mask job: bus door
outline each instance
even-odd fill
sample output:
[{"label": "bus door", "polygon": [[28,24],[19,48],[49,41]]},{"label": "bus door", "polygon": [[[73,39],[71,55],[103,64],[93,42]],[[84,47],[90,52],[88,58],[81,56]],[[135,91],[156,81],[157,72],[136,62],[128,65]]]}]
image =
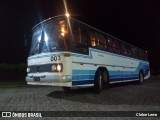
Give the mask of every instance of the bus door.
[{"label": "bus door", "polygon": [[123,59],[123,64],[122,62],[123,70],[123,80],[124,82],[132,79],[131,76],[132,66],[131,62],[132,64],[132,61],[130,57],[131,57],[131,51],[129,45],[128,45],[124,43],[121,44],[122,48],[122,54],[125,56],[121,59]]},{"label": "bus door", "polygon": [[[110,64],[114,65],[111,67],[111,68],[113,72],[110,74],[112,82],[122,82],[123,78],[122,80],[123,76],[123,68],[121,64],[123,64],[123,60],[121,56],[117,55],[111,55],[111,60]],[[108,50],[113,53],[120,54],[121,54],[121,45],[119,41],[111,38],[108,38]]]},{"label": "bus door", "polygon": [[131,60],[125,60],[125,63],[123,67],[123,82],[130,80],[131,80],[131,71],[132,69],[130,65],[131,64]]},{"label": "bus door", "polygon": [[[131,75],[133,79],[138,79],[139,75],[139,70],[137,70],[138,64],[139,66],[139,61],[135,59],[132,59],[131,64],[132,70],[131,71]],[[133,57],[138,59],[138,49],[136,47],[132,47],[131,50],[132,54],[132,58]]]},{"label": "bus door", "polygon": [[122,82],[123,78],[122,80],[123,76],[123,68],[121,64],[123,61],[121,58],[113,57],[111,61],[113,65],[113,66],[110,67],[111,70],[109,74],[110,74],[110,77],[111,83],[114,82],[112,83],[117,82]]}]

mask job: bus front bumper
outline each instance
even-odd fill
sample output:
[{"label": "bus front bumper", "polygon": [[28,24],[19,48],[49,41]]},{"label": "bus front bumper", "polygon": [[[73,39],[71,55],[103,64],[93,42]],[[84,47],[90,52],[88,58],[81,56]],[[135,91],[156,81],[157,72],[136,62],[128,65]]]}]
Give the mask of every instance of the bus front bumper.
[{"label": "bus front bumper", "polygon": [[72,76],[66,75],[61,76],[59,75],[40,75],[42,76],[38,75],[30,75],[26,76],[27,85],[28,84],[33,85],[47,85],[56,86],[60,86],[71,87],[72,86],[71,77]]}]

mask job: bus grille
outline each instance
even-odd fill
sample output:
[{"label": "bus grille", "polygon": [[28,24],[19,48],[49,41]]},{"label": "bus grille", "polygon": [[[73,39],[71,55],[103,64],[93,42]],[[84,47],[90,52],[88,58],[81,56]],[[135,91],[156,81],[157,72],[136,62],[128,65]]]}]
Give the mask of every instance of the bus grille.
[{"label": "bus grille", "polygon": [[34,73],[41,72],[52,72],[51,68],[53,64],[46,64],[44,65],[35,65],[29,66],[30,70],[29,74],[30,73]]}]

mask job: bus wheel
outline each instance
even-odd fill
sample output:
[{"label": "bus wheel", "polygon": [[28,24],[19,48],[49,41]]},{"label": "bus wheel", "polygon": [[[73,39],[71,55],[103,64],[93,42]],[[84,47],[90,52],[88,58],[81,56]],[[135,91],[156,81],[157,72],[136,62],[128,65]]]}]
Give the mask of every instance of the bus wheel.
[{"label": "bus wheel", "polygon": [[62,89],[66,92],[71,92],[71,88],[69,87],[62,87]]},{"label": "bus wheel", "polygon": [[94,83],[94,91],[95,93],[99,93],[103,91],[102,90],[104,89],[104,82],[103,77],[104,79],[103,72],[100,70],[99,69],[96,73]]},{"label": "bus wheel", "polygon": [[106,70],[105,69],[102,73],[102,78],[104,83],[103,84],[103,89],[105,89],[109,90],[109,78],[108,74]]},{"label": "bus wheel", "polygon": [[144,77],[142,71],[141,73],[140,71],[139,76],[138,84],[142,84],[144,79]]}]

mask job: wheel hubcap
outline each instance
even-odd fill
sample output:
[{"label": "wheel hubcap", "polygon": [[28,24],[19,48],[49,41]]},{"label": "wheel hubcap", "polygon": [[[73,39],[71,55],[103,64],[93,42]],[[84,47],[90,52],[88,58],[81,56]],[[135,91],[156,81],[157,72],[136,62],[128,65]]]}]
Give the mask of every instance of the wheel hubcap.
[{"label": "wheel hubcap", "polygon": [[99,81],[100,89],[102,86],[102,76],[100,76]]},{"label": "wheel hubcap", "polygon": [[143,78],[142,74],[140,74],[140,78],[141,82],[143,82]]}]

